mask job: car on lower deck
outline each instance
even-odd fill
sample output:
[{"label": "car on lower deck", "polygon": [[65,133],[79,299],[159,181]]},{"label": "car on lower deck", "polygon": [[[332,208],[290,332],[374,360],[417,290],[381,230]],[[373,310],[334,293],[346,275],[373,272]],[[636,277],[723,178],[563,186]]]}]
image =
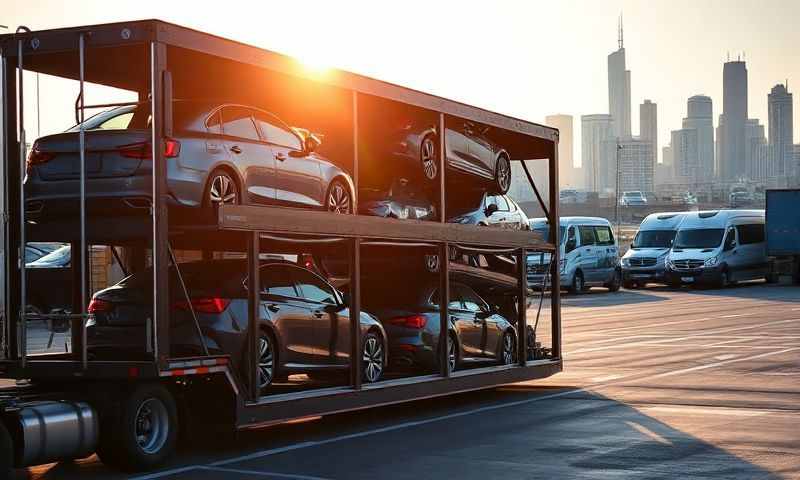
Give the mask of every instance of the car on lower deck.
[{"label": "car on lower deck", "polygon": [[[421,280],[417,277],[414,288],[393,288],[381,282],[365,281],[362,286],[362,302],[365,308],[374,313],[385,327],[388,338],[390,366],[399,370],[410,369],[432,371],[438,370],[440,326],[439,295],[438,280]],[[516,360],[517,335],[515,327],[466,284],[451,281],[449,309],[449,329],[447,339],[449,366],[451,370],[470,364],[490,363],[511,364]]]},{"label": "car on lower deck", "polygon": [[[165,140],[165,159],[167,163],[167,191],[170,204],[188,207],[208,207],[223,203],[267,204],[309,208],[352,214],[354,192],[352,179],[344,170],[317,153],[320,142],[315,135],[302,135],[271,113],[251,106],[190,101],[174,101],[174,136]],[[152,194],[152,147],[150,137],[149,107],[144,103],[132,106],[118,107],[89,118],[84,122],[87,208],[92,212],[119,214],[148,213]],[[27,214],[34,220],[56,218],[61,214],[74,215],[78,208],[80,186],[79,125],[65,132],[40,138],[35,141],[28,157],[25,189]]]},{"label": "car on lower deck", "polygon": [[457,199],[450,199],[447,211],[450,216],[448,223],[455,223],[495,227],[516,230],[529,230],[529,221],[527,216],[520,206],[508,195],[500,195],[485,193],[478,195],[466,192]]},{"label": "car on lower deck", "polygon": [[[350,346],[350,311],[343,295],[315,273],[288,262],[271,261],[260,266],[260,312],[258,338],[259,354],[258,363],[259,387],[264,390],[275,380],[296,373],[325,376],[349,370]],[[203,353],[201,340],[194,322],[195,314],[209,353],[230,355],[234,364],[243,368],[248,336],[247,266],[244,260],[212,260],[181,264],[170,269],[170,325],[171,352],[173,356],[194,356]],[[91,358],[112,360],[120,355],[144,355],[147,338],[144,319],[152,313],[152,270],[143,270],[94,295],[88,309],[93,316],[87,325],[88,349]],[[362,310],[360,319],[362,342],[364,382],[376,382],[382,377],[387,360],[387,342],[385,330],[374,316]],[[181,279],[187,286],[189,300],[183,294]]]}]

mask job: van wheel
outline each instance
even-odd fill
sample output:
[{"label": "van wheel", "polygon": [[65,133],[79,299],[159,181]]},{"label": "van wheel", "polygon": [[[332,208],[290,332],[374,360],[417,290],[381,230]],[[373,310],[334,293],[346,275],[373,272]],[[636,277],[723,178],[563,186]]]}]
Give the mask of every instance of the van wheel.
[{"label": "van wheel", "polygon": [[730,276],[727,269],[721,272],[720,277],[718,283],[718,287],[720,288],[724,288],[728,287],[731,283],[730,278]]},{"label": "van wheel", "polygon": [[619,291],[621,284],[621,273],[617,270],[615,270],[611,281],[606,285],[610,292],[615,292]]},{"label": "van wheel", "polygon": [[636,282],[628,281],[624,281],[623,283],[623,287],[626,289],[635,289],[639,287],[639,286]]},{"label": "van wheel", "polygon": [[130,471],[149,470],[158,466],[171,457],[175,450],[178,433],[178,418],[175,400],[167,388],[158,383],[146,383],[135,386],[132,392],[119,398],[119,412],[111,411],[107,413],[106,428],[101,428],[101,436],[100,443],[103,447],[98,450],[98,455],[104,463]]},{"label": "van wheel", "polygon": [[577,294],[584,293],[586,290],[584,279],[582,272],[578,271],[574,275],[572,283],[569,288],[569,293]]}]

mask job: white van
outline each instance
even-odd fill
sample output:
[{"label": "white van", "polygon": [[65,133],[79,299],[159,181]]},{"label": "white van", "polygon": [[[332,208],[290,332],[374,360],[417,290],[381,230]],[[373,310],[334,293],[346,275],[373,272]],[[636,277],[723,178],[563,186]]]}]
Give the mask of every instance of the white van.
[{"label": "white van", "polygon": [[642,221],[629,249],[621,259],[622,277],[625,288],[636,288],[651,283],[666,283],[666,258],[671,248],[679,227],[688,212],[666,212],[650,214]]},{"label": "white van", "polygon": [[[605,287],[612,291],[618,291],[621,285],[621,271],[619,265],[619,248],[610,223],[607,219],[594,217],[560,217],[560,262],[559,266],[561,285],[574,293],[583,293],[593,286]],[[528,283],[531,288],[541,288],[550,259],[549,254],[528,254],[527,261],[527,275]],[[530,229],[541,234],[547,239],[550,226],[545,218],[530,219]]]},{"label": "white van", "polygon": [[676,286],[683,284],[710,284],[723,287],[738,281],[766,278],[769,266],[765,246],[765,210],[720,210],[693,212],[688,213],[681,223],[667,259],[667,279],[670,284]]}]

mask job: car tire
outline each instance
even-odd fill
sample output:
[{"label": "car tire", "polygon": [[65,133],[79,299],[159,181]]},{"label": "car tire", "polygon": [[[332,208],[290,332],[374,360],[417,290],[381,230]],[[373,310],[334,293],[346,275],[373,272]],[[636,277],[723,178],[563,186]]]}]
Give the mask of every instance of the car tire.
[{"label": "car tire", "polygon": [[216,169],[208,176],[208,184],[204,193],[203,203],[207,207],[217,207],[221,204],[239,204],[241,201],[241,194],[238,182],[229,171],[222,169]]},{"label": "car tire", "polygon": [[511,365],[515,363],[517,356],[517,342],[513,330],[508,330],[503,333],[503,335],[497,356],[497,360],[500,365]]},{"label": "car tire", "polygon": [[615,270],[612,279],[606,286],[610,292],[615,292],[619,291],[621,284],[621,274],[619,270]]},{"label": "car tire", "polygon": [[727,269],[723,269],[720,274],[719,281],[718,279],[717,286],[719,288],[726,288],[731,285],[731,282],[729,273]]},{"label": "car tire", "polygon": [[103,463],[128,471],[141,471],[153,469],[168,459],[175,451],[178,435],[178,415],[174,397],[164,385],[157,383],[143,383],[136,386],[124,395],[119,397],[119,403],[108,408],[104,417],[105,427],[101,424],[100,446],[97,453]]},{"label": "car tire", "polygon": [[362,344],[362,380],[366,383],[373,383],[378,382],[381,378],[385,369],[386,363],[386,346],[382,337],[374,332],[369,332],[364,337]]},{"label": "car tire", "polygon": [[258,375],[258,383],[257,388],[259,392],[263,392],[271,386],[273,382],[277,377],[278,357],[278,346],[273,333],[263,329],[260,333],[257,345],[257,351],[258,357],[256,367]]},{"label": "car tire", "polygon": [[497,194],[505,194],[509,191],[511,183],[511,167],[510,162],[507,156],[501,153],[497,160],[494,175],[494,186]]},{"label": "car tire", "polygon": [[420,144],[419,158],[423,176],[426,181],[431,182],[435,181],[438,177],[439,166],[438,143],[434,134],[427,134],[422,140]]},{"label": "car tire", "polygon": [[352,195],[347,185],[343,181],[336,179],[331,182],[325,197],[325,207],[327,211],[339,214],[352,214]]},{"label": "car tire", "polygon": [[[459,362],[459,355],[458,342],[455,333],[451,331],[448,335],[448,339],[447,346],[448,350],[449,370],[451,373],[457,370]],[[437,368],[437,373],[439,370],[438,365],[440,365],[440,357],[438,353],[437,354],[436,362]]]},{"label": "car tire", "polygon": [[573,276],[572,284],[569,287],[569,292],[575,294],[580,294],[585,292],[586,288],[582,272],[578,271]]}]

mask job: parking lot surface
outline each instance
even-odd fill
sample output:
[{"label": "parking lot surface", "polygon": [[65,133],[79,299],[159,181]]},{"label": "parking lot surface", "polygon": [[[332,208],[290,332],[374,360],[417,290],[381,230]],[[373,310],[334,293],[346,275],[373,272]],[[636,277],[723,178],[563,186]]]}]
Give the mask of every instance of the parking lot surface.
[{"label": "parking lot surface", "polygon": [[671,290],[658,288],[609,294],[603,289],[564,298],[565,371],[555,377],[484,391],[309,420],[243,434],[238,439],[210,436],[197,440],[162,471],[132,476],[109,472],[94,456],[83,461],[42,466],[19,473],[19,478],[52,479],[93,479],[120,478],[181,480],[196,479],[384,479],[457,478],[461,479],[602,478],[800,478],[800,288],[788,285],[771,286],[755,283],[722,290]]}]

